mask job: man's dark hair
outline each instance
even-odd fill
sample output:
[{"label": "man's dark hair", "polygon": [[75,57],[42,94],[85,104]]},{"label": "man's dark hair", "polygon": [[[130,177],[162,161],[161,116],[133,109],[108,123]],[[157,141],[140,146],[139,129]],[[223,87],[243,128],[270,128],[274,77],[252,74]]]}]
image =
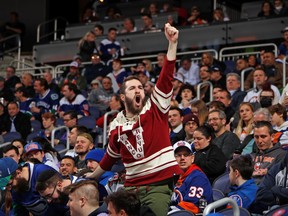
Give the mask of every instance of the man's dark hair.
[{"label": "man's dark hair", "polygon": [[81,133],[89,133],[89,129],[86,127],[82,125],[76,125],[72,127],[71,130],[75,128],[77,129],[77,135],[79,135]]},{"label": "man's dark hair", "polygon": [[214,107],[215,109],[225,111],[226,108],[225,107],[224,103],[220,101],[213,101],[209,104],[209,108],[210,108]]},{"label": "man's dark hair", "polygon": [[26,88],[27,87],[21,86],[19,87],[15,90],[15,94],[16,92],[20,92],[24,95],[23,96],[28,98],[30,96]]},{"label": "man's dark hair", "polygon": [[104,27],[103,26],[99,24],[95,24],[94,27],[94,28],[98,28],[103,34],[104,31]]},{"label": "man's dark hair", "polygon": [[70,119],[74,119],[74,118],[78,119],[77,114],[77,112],[73,110],[69,110],[65,112],[63,116],[68,115],[69,115]]},{"label": "man's dark hair", "polygon": [[278,103],[278,104],[273,105],[268,108],[272,116],[273,115],[275,114],[273,113],[278,113],[276,114],[281,115],[282,113],[282,117],[284,120],[285,122],[287,118],[287,114],[286,107],[285,107],[282,105]]},{"label": "man's dark hair", "polygon": [[34,79],[36,80],[33,82],[38,81],[40,82],[40,86],[44,86],[44,88],[46,91],[49,87],[47,80],[43,78],[36,78],[38,79]]},{"label": "man's dark hair", "polygon": [[48,187],[56,185],[58,181],[62,181],[61,175],[57,171],[53,169],[48,169],[50,170],[46,170],[42,172],[41,172],[37,179],[35,188],[37,192],[38,191],[45,191]]},{"label": "man's dark hair", "polygon": [[128,77],[124,79],[124,81],[121,86],[120,89],[120,94],[125,94],[126,84],[127,81],[134,80],[139,80],[137,81],[141,82],[138,77],[134,76],[128,76]]},{"label": "man's dark hair", "polygon": [[123,189],[119,189],[119,190],[109,195],[106,200],[107,205],[110,201],[118,214],[121,210],[123,210],[130,216],[138,216],[140,212],[141,203],[139,198],[136,193],[137,192],[131,191],[127,191]]},{"label": "man's dark hair", "polygon": [[269,134],[271,135],[275,132],[274,131],[273,127],[271,123],[267,121],[259,121],[255,123],[254,129],[258,128],[256,129],[258,129],[262,127],[267,127],[268,129]]},{"label": "man's dark hair", "polygon": [[223,89],[218,92],[225,92],[226,93],[226,97],[229,101],[230,100],[232,99],[231,95],[229,91],[225,89]]},{"label": "man's dark hair", "polygon": [[61,158],[60,162],[61,161],[64,159],[69,159],[74,162],[74,167],[76,165],[76,161],[75,158],[69,155],[65,155]]},{"label": "man's dark hair", "polygon": [[8,151],[13,150],[15,151],[17,155],[19,155],[19,151],[17,147],[11,144],[10,145],[3,147],[3,153],[7,153]]},{"label": "man's dark hair", "polygon": [[169,110],[169,111],[172,110],[177,110],[179,112],[180,116],[181,116],[185,115],[183,114],[183,110],[178,107],[174,106],[172,106]]},{"label": "man's dark hair", "polygon": [[116,31],[117,33],[117,29],[113,27],[112,27],[108,29],[108,33],[110,33],[112,31]]},{"label": "man's dark hair", "polygon": [[78,88],[76,84],[72,83],[66,83],[61,87],[64,88],[62,87],[67,86],[69,91],[73,91],[76,95],[80,94],[81,92]]},{"label": "man's dark hair", "polygon": [[251,179],[252,175],[254,170],[253,161],[250,155],[248,154],[246,155],[241,155],[232,159],[229,163],[229,165],[234,171],[237,170],[238,170],[241,176],[244,180],[248,180]]}]

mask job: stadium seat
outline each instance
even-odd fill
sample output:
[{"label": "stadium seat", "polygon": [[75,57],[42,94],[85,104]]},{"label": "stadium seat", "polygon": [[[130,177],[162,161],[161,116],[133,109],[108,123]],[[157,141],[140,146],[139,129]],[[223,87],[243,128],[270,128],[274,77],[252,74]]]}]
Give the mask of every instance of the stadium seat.
[{"label": "stadium seat", "polygon": [[226,172],[225,173],[216,178],[213,183],[212,186],[213,189],[217,189],[221,191],[224,195],[227,195],[230,191],[230,185],[229,174],[230,173]]},{"label": "stadium seat", "polygon": [[89,106],[89,110],[90,116],[91,116],[96,120],[100,117],[101,113],[101,112],[97,107],[93,106]]},{"label": "stadium seat", "polygon": [[87,127],[87,128],[92,130],[95,129],[96,125],[96,122],[94,118],[90,116],[84,116],[78,120],[78,124]]},{"label": "stadium seat", "polygon": [[22,137],[20,133],[18,132],[9,132],[7,133],[3,135],[2,134],[4,142],[11,142],[15,139],[21,139]]},{"label": "stadium seat", "polygon": [[31,120],[32,131],[35,132],[36,132],[40,131],[42,126],[40,121],[36,120]]},{"label": "stadium seat", "polygon": [[[219,213],[224,216],[234,216],[233,213],[233,209],[231,208],[227,208],[218,212]],[[249,216],[251,215],[249,211],[247,209],[240,207],[239,206],[240,216]]]},{"label": "stadium seat", "polygon": [[263,215],[266,216],[277,216],[275,215],[287,216],[288,214],[288,204],[284,204],[286,205],[282,205],[272,210],[265,214]]},{"label": "stadium seat", "polygon": [[38,137],[38,135],[40,131],[41,130],[37,131],[34,131],[29,134],[26,139],[27,142],[29,142],[33,139],[37,137]]},{"label": "stadium seat", "polygon": [[213,193],[213,200],[216,201],[221,199],[225,197],[224,193],[221,191],[217,189],[212,188],[214,189],[212,189]]}]

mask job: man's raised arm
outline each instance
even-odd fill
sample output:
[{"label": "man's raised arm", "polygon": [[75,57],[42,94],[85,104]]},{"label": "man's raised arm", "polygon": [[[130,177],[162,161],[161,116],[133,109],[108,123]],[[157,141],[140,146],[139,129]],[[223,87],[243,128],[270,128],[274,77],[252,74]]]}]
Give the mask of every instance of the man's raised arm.
[{"label": "man's raised arm", "polygon": [[179,32],[176,28],[172,26],[168,23],[166,23],[165,26],[165,35],[169,43],[167,54],[167,60],[171,61],[176,59],[177,46],[178,42],[178,36]]}]

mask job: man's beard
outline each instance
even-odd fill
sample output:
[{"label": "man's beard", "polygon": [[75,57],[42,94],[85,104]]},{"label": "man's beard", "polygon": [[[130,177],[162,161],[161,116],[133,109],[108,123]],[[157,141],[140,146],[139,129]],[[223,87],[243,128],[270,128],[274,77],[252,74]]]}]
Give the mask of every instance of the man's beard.
[{"label": "man's beard", "polygon": [[134,102],[134,98],[132,99],[125,97],[125,101],[126,107],[128,112],[134,114],[132,115],[136,115],[139,114],[142,110],[144,106],[146,103],[147,99],[142,99],[142,103],[140,107],[135,107],[133,103]]},{"label": "man's beard", "polygon": [[59,190],[57,190],[57,192],[59,196],[57,199],[53,199],[52,203],[53,202],[54,203],[58,203],[65,204],[66,205],[68,201],[68,194]]},{"label": "man's beard", "polygon": [[22,178],[17,178],[16,180],[17,184],[13,186],[12,187],[13,190],[18,193],[23,193],[28,191],[29,189],[29,181],[28,181],[24,178],[20,177]]}]

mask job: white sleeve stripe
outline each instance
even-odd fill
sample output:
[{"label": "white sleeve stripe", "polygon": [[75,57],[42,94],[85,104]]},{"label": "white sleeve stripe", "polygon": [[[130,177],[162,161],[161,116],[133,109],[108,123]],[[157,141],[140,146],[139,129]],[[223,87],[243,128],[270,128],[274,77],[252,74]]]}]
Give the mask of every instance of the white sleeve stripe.
[{"label": "white sleeve stripe", "polygon": [[116,153],[116,152],[113,151],[109,145],[108,144],[107,153],[108,154],[110,154],[108,155],[114,158],[118,158],[122,156],[121,155]]},{"label": "white sleeve stripe", "polygon": [[170,107],[170,101],[172,100],[168,99],[159,98],[158,101],[152,93],[151,98],[151,99],[161,112],[165,114],[169,111]]},{"label": "white sleeve stripe", "polygon": [[173,90],[172,90],[167,94],[163,93],[162,91],[157,88],[157,86],[155,86],[155,88],[154,92],[158,94],[159,95],[164,98],[168,98],[171,97],[171,96],[173,92]]}]

